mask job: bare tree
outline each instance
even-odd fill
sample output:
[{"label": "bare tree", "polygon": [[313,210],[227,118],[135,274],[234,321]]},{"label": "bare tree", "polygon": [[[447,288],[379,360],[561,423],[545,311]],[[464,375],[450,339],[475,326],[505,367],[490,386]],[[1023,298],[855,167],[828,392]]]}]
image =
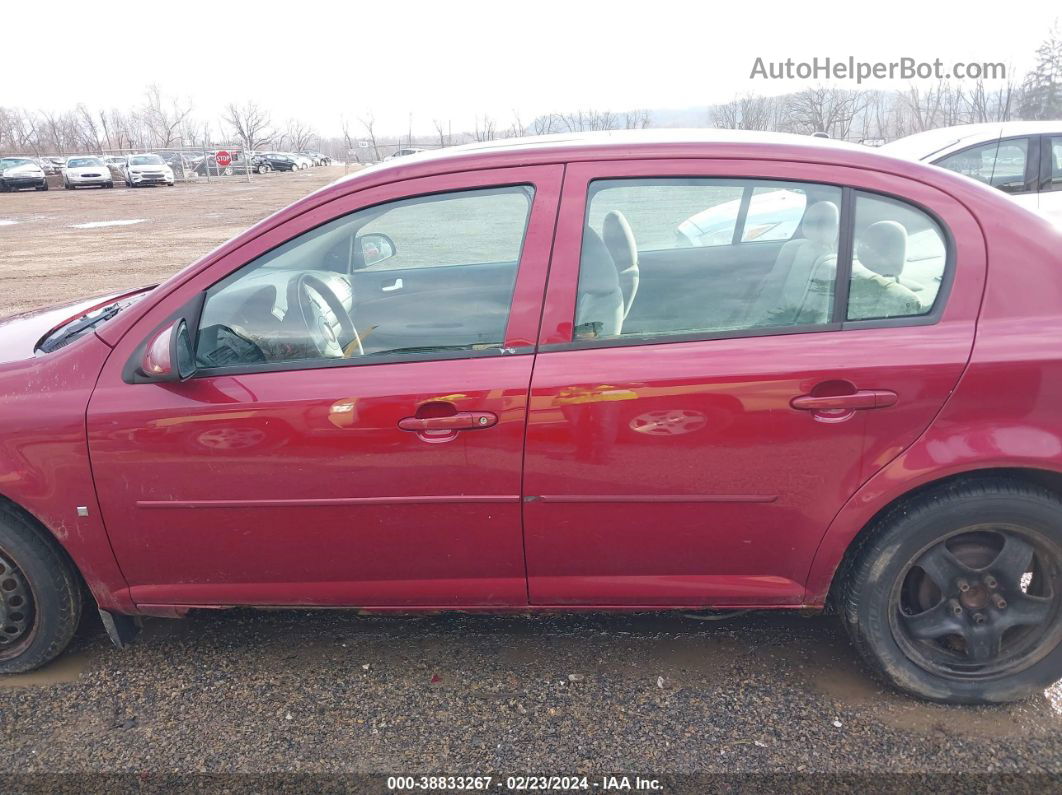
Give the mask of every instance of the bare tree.
[{"label": "bare tree", "polygon": [[444,126],[443,120],[435,119],[433,123],[439,142],[439,147],[442,148],[450,145],[448,138],[447,131],[450,124],[448,120]]},{"label": "bare tree", "polygon": [[804,133],[825,132],[834,138],[844,139],[848,137],[854,121],[867,107],[869,94],[865,91],[830,88],[820,86],[803,90],[787,97],[782,108],[780,128],[790,131]]},{"label": "bare tree", "polygon": [[532,120],[531,129],[533,135],[540,135],[551,134],[557,132],[560,126],[560,117],[558,113],[552,112],[538,116]]},{"label": "bare tree", "polygon": [[167,148],[173,145],[178,138],[177,131],[193,109],[190,102],[181,103],[176,97],[169,98],[164,97],[158,84],[150,84],[146,90],[146,101],[142,114],[144,122],[150,131],[155,145],[160,148]]},{"label": "bare tree", "polygon": [[767,130],[776,129],[778,121],[778,104],[774,98],[753,94],[746,94],[712,109],[710,117],[715,126],[726,129]]},{"label": "bare tree", "polygon": [[253,151],[266,145],[275,135],[269,113],[252,101],[248,102],[241,106],[234,102],[227,105],[223,116],[223,120],[245,144]]},{"label": "bare tree", "polygon": [[301,151],[307,148],[316,135],[312,127],[292,118],[288,123],[286,136],[293,151]]},{"label": "bare tree", "polygon": [[365,130],[373,149],[375,161],[379,161],[381,159],[374,129],[375,125],[375,116],[370,110],[366,115],[362,116],[359,120]]},{"label": "bare tree", "polygon": [[623,125],[625,129],[644,129],[651,127],[651,115],[649,110],[643,109],[637,109],[624,112]]},{"label": "bare tree", "polygon": [[475,117],[475,121],[474,140],[478,142],[495,140],[496,136],[496,125],[494,121],[491,117],[484,115],[482,119],[478,116]]}]

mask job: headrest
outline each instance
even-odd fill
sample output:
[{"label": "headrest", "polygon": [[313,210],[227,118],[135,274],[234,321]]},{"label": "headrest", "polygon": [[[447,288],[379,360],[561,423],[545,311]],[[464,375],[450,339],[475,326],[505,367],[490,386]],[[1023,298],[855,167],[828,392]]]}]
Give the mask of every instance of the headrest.
[{"label": "headrest", "polygon": [[619,270],[623,271],[637,264],[637,250],[634,235],[627,220],[623,214],[614,210],[608,212],[603,221],[602,236],[615,262],[614,263]]},{"label": "headrest", "polygon": [[821,201],[812,205],[807,209],[802,224],[803,233],[805,238],[817,244],[832,248],[837,241],[839,226],[839,211],[837,205],[828,201]]},{"label": "headrest", "polygon": [[580,292],[607,293],[619,290],[618,274],[613,260],[601,237],[590,226],[584,228],[578,288]]},{"label": "headrest", "polygon": [[897,277],[902,273],[906,260],[907,232],[904,226],[894,221],[879,221],[870,225],[860,237],[856,255],[860,263],[868,269],[885,277]]}]

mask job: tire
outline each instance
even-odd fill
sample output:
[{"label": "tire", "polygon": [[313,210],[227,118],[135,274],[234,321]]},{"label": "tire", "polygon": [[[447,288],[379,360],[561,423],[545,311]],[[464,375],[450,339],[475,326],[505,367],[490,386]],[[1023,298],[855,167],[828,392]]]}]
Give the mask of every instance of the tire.
[{"label": "tire", "polygon": [[113,181],[110,181],[104,184],[104,188],[109,189],[113,189],[114,185]]},{"label": "tire", "polygon": [[68,182],[64,180],[64,189],[68,190],[72,190],[74,189],[72,185]]},{"label": "tire", "polygon": [[40,186],[36,188],[36,190],[41,191],[45,191],[49,190],[49,185],[47,181],[47,179],[45,179],[44,183]]},{"label": "tire", "polygon": [[889,510],[876,524],[843,583],[840,605],[847,630],[860,655],[877,675],[900,690],[934,701],[963,704],[1005,703],[1029,697],[1062,677],[1062,499],[1045,489],[1016,481],[970,478],[926,493]]},{"label": "tire", "polygon": [[[0,631],[5,639],[0,645],[0,674],[25,672],[39,667],[55,658],[67,647],[77,628],[82,611],[82,593],[79,581],[56,542],[20,511],[5,505],[0,510],[0,585],[4,597],[0,603],[1,622]],[[14,635],[11,629],[22,630]]]}]

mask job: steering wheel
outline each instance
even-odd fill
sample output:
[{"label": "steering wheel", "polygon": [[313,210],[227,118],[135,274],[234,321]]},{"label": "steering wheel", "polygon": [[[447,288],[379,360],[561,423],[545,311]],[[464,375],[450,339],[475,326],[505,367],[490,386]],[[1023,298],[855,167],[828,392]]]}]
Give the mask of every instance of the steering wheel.
[{"label": "steering wheel", "polygon": [[327,283],[314,275],[302,273],[291,284],[289,291],[289,308],[294,308],[303,324],[311,342],[318,355],[323,358],[346,358],[356,353],[364,355],[360,337],[350,316],[339,298]]}]

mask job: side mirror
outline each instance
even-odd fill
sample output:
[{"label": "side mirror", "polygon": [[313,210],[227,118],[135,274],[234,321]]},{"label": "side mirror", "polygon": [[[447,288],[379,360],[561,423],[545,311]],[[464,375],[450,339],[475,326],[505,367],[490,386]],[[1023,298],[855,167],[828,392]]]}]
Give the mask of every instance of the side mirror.
[{"label": "side mirror", "polygon": [[182,318],[166,326],[157,332],[145,345],[139,358],[137,369],[137,381],[157,383],[182,381],[192,376],[195,371],[195,357],[187,322]]},{"label": "side mirror", "polygon": [[360,267],[367,268],[394,256],[397,251],[394,241],[387,235],[379,233],[371,233],[356,238],[356,244],[360,262]]}]

